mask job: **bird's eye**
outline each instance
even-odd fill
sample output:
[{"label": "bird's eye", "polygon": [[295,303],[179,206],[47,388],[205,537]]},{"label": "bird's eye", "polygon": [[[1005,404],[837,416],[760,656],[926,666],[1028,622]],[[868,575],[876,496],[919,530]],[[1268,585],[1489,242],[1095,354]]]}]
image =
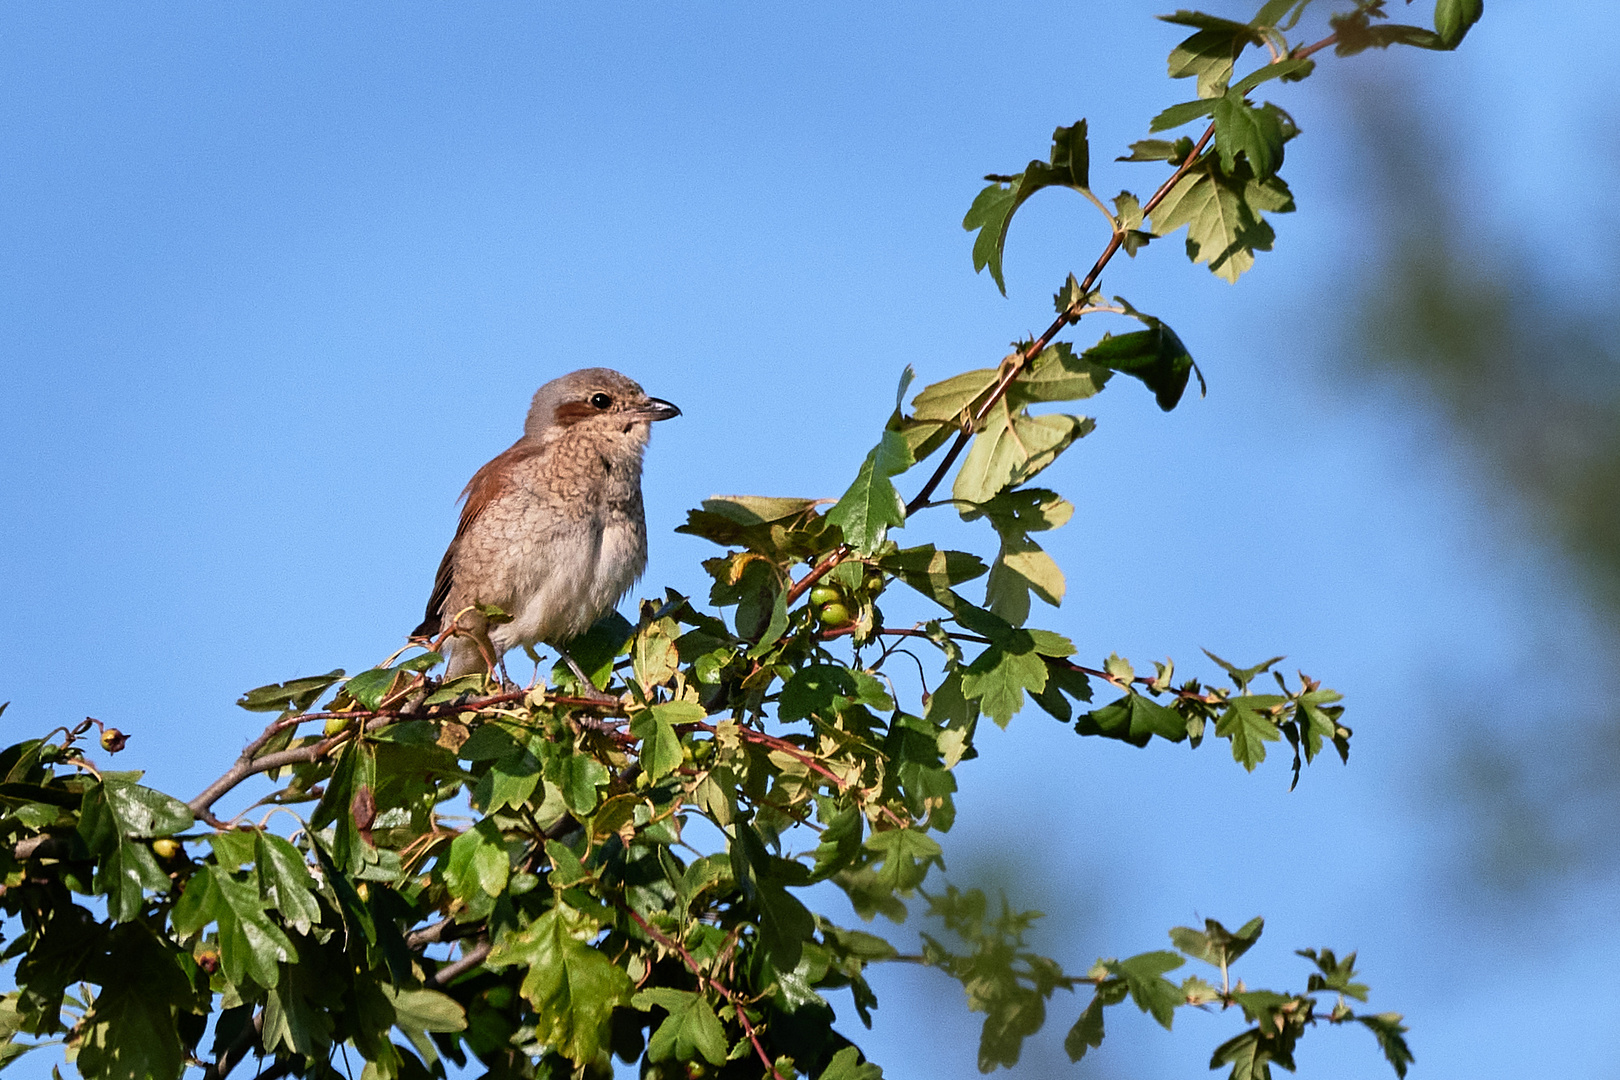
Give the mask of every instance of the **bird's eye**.
[{"label": "bird's eye", "polygon": [[591,396],[589,403],[598,410],[607,410],[613,403],[613,399],[606,393],[598,392]]}]

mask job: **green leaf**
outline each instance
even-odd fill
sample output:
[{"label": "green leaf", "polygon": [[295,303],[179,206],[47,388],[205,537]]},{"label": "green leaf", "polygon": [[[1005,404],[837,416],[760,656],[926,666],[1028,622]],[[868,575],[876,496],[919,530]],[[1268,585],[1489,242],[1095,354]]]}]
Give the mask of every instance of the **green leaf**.
[{"label": "green leaf", "polygon": [[857,692],[854,674],[845,666],[834,664],[811,664],[799,669],[784,685],[778,702],[777,715],[779,722],[786,724],[814,716],[829,720],[836,718],[837,712],[852,700]]},{"label": "green leaf", "polygon": [[312,826],[319,828],[329,823],[334,826],[333,853],[340,867],[351,873],[357,873],[370,859],[374,861],[375,853],[356,817],[356,811],[374,796],[376,788],[376,760],[374,746],[364,742],[350,742],[342,747],[331,777],[311,819]]},{"label": "green leaf", "polygon": [[278,910],[285,921],[302,933],[306,933],[321,920],[321,911],[316,897],[314,880],[301,853],[286,839],[264,831],[253,833],[255,841],[256,867],[260,882],[261,891],[269,906]]},{"label": "green leaf", "polygon": [[1276,174],[1284,159],[1285,131],[1280,110],[1268,103],[1257,107],[1247,102],[1239,91],[1233,89],[1215,101],[1215,144],[1224,174],[1231,175],[1235,172],[1237,155],[1243,155],[1257,179],[1264,180]]},{"label": "green leaf", "polygon": [[336,669],[324,675],[301,678],[256,688],[247,692],[237,702],[238,706],[249,711],[263,712],[302,711],[314,703],[324,691],[342,679],[345,673],[343,669]]},{"label": "green leaf", "polygon": [[378,710],[396,676],[396,672],[390,668],[374,668],[360,673],[348,680],[342,688],[366,710]]},{"label": "green leaf", "polygon": [[704,716],[702,708],[682,701],[657,705],[632,716],[629,727],[630,734],[641,739],[640,761],[649,778],[655,781],[670,773],[682,763],[682,753],[680,740],[671,723],[670,705],[675,705],[677,717],[689,716],[690,710],[695,710],[700,721]]},{"label": "green leaf", "polygon": [[1255,27],[1272,27],[1284,31],[1292,29],[1300,16],[1312,0],[1267,0],[1250,24]]},{"label": "green leaf", "polygon": [[1342,695],[1335,691],[1323,688],[1302,693],[1295,699],[1299,714],[1303,719],[1304,752],[1307,762],[1311,762],[1323,746],[1323,740],[1335,741],[1338,728],[1337,720],[1344,710],[1333,704],[1342,700]]},{"label": "green leaf", "polygon": [[1141,694],[1132,692],[1119,699],[1079,717],[1075,725],[1076,733],[1083,736],[1100,736],[1122,740],[1138,747],[1145,746],[1155,734],[1174,743],[1187,738],[1186,720],[1179,712],[1160,704]]},{"label": "green leaf", "polygon": [[1262,710],[1267,710],[1284,699],[1276,695],[1251,695],[1232,698],[1216,721],[1216,736],[1231,739],[1233,758],[1250,771],[1266,758],[1265,742],[1276,741],[1281,737],[1276,721]]},{"label": "green leaf", "polygon": [[1084,672],[1060,663],[1049,663],[1047,686],[1040,691],[1032,693],[1034,700],[1049,714],[1066,723],[1071,719],[1072,711],[1067,699],[1072,698],[1078,701],[1090,702],[1092,695],[1089,679]]},{"label": "green leaf", "polygon": [[114,1080],[170,1080],[181,1076],[185,1059],[177,1027],[177,1012],[201,1011],[188,979],[182,974],[181,963],[192,964],[190,957],[178,954],[140,924],[126,923],[111,932],[107,954],[94,959],[89,977],[103,987],[83,1019],[76,1037],[78,1071],[85,1077]]},{"label": "green leaf", "polygon": [[1047,679],[1047,665],[1031,644],[1027,650],[1012,650],[999,646],[992,646],[981,653],[963,673],[962,683],[964,695],[970,700],[977,701],[981,709],[1003,728],[1022,707],[1024,690],[1037,693],[1045,689]]},{"label": "green leaf", "polygon": [[1160,112],[1150,121],[1150,131],[1155,133],[1170,130],[1211,114],[1216,104],[1214,100],[1204,99],[1173,105]]},{"label": "green leaf", "polygon": [[1095,345],[1084,353],[1085,358],[1097,364],[1129,375],[1139,380],[1154,392],[1156,401],[1162,410],[1169,411],[1175,408],[1184,393],[1190,373],[1197,368],[1187,349],[1172,329],[1156,318],[1137,311],[1127,305],[1127,313],[1146,325],[1148,329],[1117,335],[1107,334]]},{"label": "green leaf", "polygon": [[263,1014],[262,1035],[265,1047],[272,1051],[279,1046],[309,1058],[324,1057],[330,1048],[335,1025],[334,1017],[343,1007],[343,994],[337,979],[328,971],[309,962],[307,958],[305,963],[282,966],[277,985],[267,991]]},{"label": "green leaf", "polygon": [[545,843],[545,849],[554,864],[548,880],[553,888],[569,887],[589,879],[591,875],[578,856],[569,848],[557,840],[549,839]]},{"label": "green leaf", "polygon": [[882,1069],[873,1063],[862,1061],[859,1049],[854,1046],[846,1046],[833,1055],[830,1061],[817,1080],[882,1080]]},{"label": "green leaf", "polygon": [[1083,1059],[1088,1049],[1099,1047],[1105,1036],[1103,1009],[1104,1003],[1100,994],[1094,994],[1092,1000],[1065,1036],[1064,1047],[1071,1061],[1077,1063]]},{"label": "green leaf", "polygon": [[938,843],[923,832],[913,829],[892,829],[871,834],[864,843],[865,848],[878,856],[881,864],[877,872],[877,880],[879,885],[897,892],[908,893],[923,882],[931,866],[937,864],[943,869],[942,849]]},{"label": "green leaf", "polygon": [[1267,81],[1279,78],[1286,82],[1299,81],[1307,77],[1314,70],[1315,62],[1308,58],[1291,58],[1264,65],[1230,87],[1229,93],[1245,94]]},{"label": "green leaf", "polygon": [[275,987],[279,977],[279,963],[297,963],[299,954],[282,929],[268,917],[264,901],[256,887],[237,879],[218,866],[205,864],[187,881],[186,888],[170,913],[176,935],[187,938],[211,923],[217,924],[222,971],[233,985],[240,985],[245,976],[264,988]]},{"label": "green leaf", "polygon": [[608,770],[590,754],[559,754],[546,762],[545,777],[559,788],[570,811],[576,816],[581,817],[589,814],[596,808],[598,787],[609,780]]},{"label": "green leaf", "polygon": [[1172,79],[1196,77],[1199,98],[1218,97],[1225,90],[1236,60],[1248,43],[1260,41],[1252,27],[1222,20],[1220,26],[1203,29],[1184,40],[1170,54],[1167,71]]},{"label": "green leaf", "polygon": [[880,442],[867,456],[855,481],[826,516],[828,522],[841,528],[846,542],[860,554],[869,555],[882,543],[888,527],[899,527],[905,523],[905,506],[890,479],[914,465],[912,453],[903,436],[898,432],[886,430]]},{"label": "green leaf", "polygon": [[1132,999],[1143,1012],[1149,1013],[1166,1029],[1171,1029],[1175,1007],[1186,1002],[1178,986],[1163,977],[1164,973],[1179,967],[1184,963],[1183,958],[1169,951],[1155,951],[1112,962],[1107,965],[1111,972],[1124,978]]},{"label": "green leaf", "polygon": [[122,922],[136,918],[144,904],[144,891],[165,892],[171,887],[168,877],[158,866],[147,844],[132,841],[171,835],[188,827],[193,819],[188,806],[171,797],[136,783],[141,772],[103,772],[99,781],[89,784],[83,796],[77,829],[91,853],[100,856],[92,888],[106,896],[112,920]]},{"label": "green leaf", "polygon": [[1098,393],[1112,376],[1107,367],[1075,354],[1069,344],[1060,342],[1050,346],[1028,362],[1009,386],[1006,396],[1010,406],[1015,409],[1028,404],[1062,401],[1082,400]]},{"label": "green leaf", "polygon": [[1245,161],[1228,174],[1215,168],[1218,158],[1208,153],[1184,174],[1152,213],[1152,232],[1158,236],[1167,236],[1183,226],[1187,227],[1187,254],[1192,261],[1208,263],[1212,272],[1232,283],[1254,264],[1254,251],[1269,251],[1276,235],[1262,214],[1289,212],[1294,209],[1292,194],[1280,177],[1274,175],[1263,180],[1254,176]]},{"label": "green leaf", "polygon": [[482,818],[474,826],[455,838],[450,845],[448,857],[443,866],[443,879],[452,896],[466,903],[472,903],[479,891],[492,898],[500,896],[505,889],[511,870],[510,858],[498,826],[491,818]]},{"label": "green leaf", "polygon": [[1020,174],[1010,186],[997,181],[990,184],[977,195],[963,219],[963,229],[977,232],[972,252],[975,273],[988,267],[1000,291],[1006,295],[1002,267],[1003,249],[1012,214],[1020,202],[1018,189],[1023,178]]},{"label": "green leaf", "polygon": [[977,555],[958,551],[938,550],[931,544],[896,551],[878,559],[877,565],[924,595],[937,600],[948,594],[953,587],[987,573],[988,569]]},{"label": "green leaf", "polygon": [[1483,0],[1437,0],[1435,12],[1435,30],[1446,49],[1456,49],[1469,30],[1483,15]]},{"label": "green leaf", "polygon": [[596,937],[601,926],[584,914],[559,902],[522,930],[499,938],[484,963],[494,969],[515,966],[525,969],[520,992],[536,1009],[534,1038],[580,1066],[591,1065],[609,1044],[612,1009],[629,1002],[633,983],[624,971],[587,943]]},{"label": "green leaf", "polygon": [[1131,153],[1116,159],[1122,161],[1146,162],[1151,161],[1166,161],[1179,166],[1192,152],[1196,144],[1190,137],[1182,136],[1175,140],[1141,140],[1130,144]]},{"label": "green leaf", "polygon": [[655,1062],[669,1060],[692,1061],[699,1053],[712,1064],[720,1065],[726,1060],[728,1045],[724,1030],[709,1001],[701,994],[664,987],[653,987],[635,994],[630,1004],[640,1011],[649,1011],[655,1007],[663,1009],[668,1014],[652,1035],[647,1046],[647,1058]]},{"label": "green leaf", "polygon": [[149,839],[173,835],[189,827],[194,819],[190,809],[177,799],[136,783],[143,773],[104,771],[100,780],[88,785],[83,800],[78,831],[92,852],[110,851],[120,841],[126,839]]},{"label": "green leaf", "polygon": [[730,845],[730,860],[734,876],[759,915],[762,942],[773,965],[780,971],[791,971],[798,966],[804,943],[815,932],[815,918],[801,902],[785,888],[786,883],[803,884],[809,879],[801,865],[770,856],[755,830],[747,822],[735,822],[734,836]]},{"label": "green leaf", "polygon": [[1251,948],[1260,938],[1264,925],[1263,918],[1257,916],[1246,923],[1235,932],[1229,931],[1219,922],[1212,919],[1206,920],[1205,931],[1200,931],[1187,927],[1176,927],[1168,932],[1175,947],[1192,958],[1201,960],[1219,968],[1228,966]]},{"label": "green leaf", "polygon": [[377,986],[392,1008],[395,1026],[405,1034],[425,1061],[432,1062],[437,1058],[435,1043],[426,1036],[428,1032],[446,1033],[464,1031],[467,1027],[466,1013],[462,1006],[446,994],[430,989],[398,989],[383,982]]},{"label": "green leaf", "polygon": [[1240,668],[1207,650],[1201,650],[1231,677],[1235,686],[1242,692],[1259,675],[1265,673],[1274,665],[1286,658],[1282,656],[1276,656],[1250,668]]},{"label": "green leaf", "polygon": [[1068,446],[1094,429],[1094,421],[1088,418],[1061,414],[1028,415],[1021,409],[1013,410],[1003,397],[993,406],[976,436],[953,485],[953,497],[971,503],[984,503],[1005,489],[1027,482],[1053,462]]},{"label": "green leaf", "polygon": [[1313,949],[1296,950],[1296,954],[1311,960],[1320,969],[1310,976],[1307,991],[1331,990],[1362,1002],[1366,1002],[1369,989],[1367,985],[1353,981],[1356,974],[1355,967],[1356,953],[1352,952],[1341,961],[1331,949],[1324,949],[1319,953]]},{"label": "green leaf", "polygon": [[1052,606],[1060,606],[1066,589],[1065,577],[1055,561],[1037,544],[1025,537],[1004,537],[986,587],[985,607],[1016,626],[1023,624],[1029,616],[1031,592]]},{"label": "green leaf", "polygon": [[1049,164],[1032,160],[1022,174],[1009,177],[990,177],[992,183],[979,193],[963,221],[965,231],[978,231],[973,250],[975,273],[988,267],[1002,295],[1006,292],[1002,269],[1004,246],[1011,219],[1021,205],[1039,189],[1061,185],[1081,192],[1089,189],[1089,149],[1086,120],[1082,119],[1070,127],[1059,127],[1054,132]]},{"label": "green leaf", "polygon": [[976,369],[925,387],[912,402],[913,414],[917,419],[949,422],[958,420],[978,399],[998,382],[1000,373],[995,369]]},{"label": "green leaf", "polygon": [[1354,1018],[1373,1032],[1384,1055],[1394,1070],[1398,1078],[1404,1078],[1408,1067],[1415,1059],[1404,1037],[1409,1029],[1402,1023],[1403,1017],[1398,1013],[1382,1013],[1373,1015],[1360,1014]]},{"label": "green leaf", "polygon": [[1210,1064],[1212,1070],[1228,1064],[1232,1066],[1230,1080],[1271,1080],[1269,1065],[1270,1056],[1261,1048],[1261,1034],[1258,1029],[1250,1029],[1221,1044],[1213,1053]]},{"label": "green leaf", "polygon": [[107,898],[109,916],[117,923],[136,919],[144,905],[144,891],[165,892],[170,885],[170,881],[157,864],[150,850],[145,845],[124,841],[108,854],[103,855],[95,873],[93,888]]}]

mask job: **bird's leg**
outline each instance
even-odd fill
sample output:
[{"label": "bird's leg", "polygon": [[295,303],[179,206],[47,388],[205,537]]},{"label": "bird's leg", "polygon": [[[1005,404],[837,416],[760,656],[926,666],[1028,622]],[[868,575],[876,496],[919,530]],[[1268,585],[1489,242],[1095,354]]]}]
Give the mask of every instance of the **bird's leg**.
[{"label": "bird's leg", "polygon": [[617,703],[619,699],[596,688],[593,682],[585,673],[567,650],[559,646],[555,646],[561,657],[579,681],[579,692],[581,697],[605,703]]}]

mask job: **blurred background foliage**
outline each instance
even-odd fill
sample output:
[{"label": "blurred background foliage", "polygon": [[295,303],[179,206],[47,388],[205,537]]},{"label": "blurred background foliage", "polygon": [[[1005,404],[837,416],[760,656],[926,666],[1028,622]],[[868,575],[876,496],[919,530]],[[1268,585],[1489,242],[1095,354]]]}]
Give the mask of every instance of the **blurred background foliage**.
[{"label": "blurred background foliage", "polygon": [[[1618,230],[1601,221],[1559,227],[1533,206],[1520,207],[1518,234],[1504,231],[1459,194],[1436,119],[1415,109],[1408,88],[1363,84],[1354,113],[1364,175],[1366,227],[1376,243],[1372,263],[1381,269],[1346,309],[1349,341],[1339,373],[1350,387],[1372,376],[1426,407],[1416,415],[1418,457],[1456,466],[1492,528],[1477,541],[1487,549],[1544,552],[1546,573],[1531,598],[1514,667],[1481,684],[1472,701],[1447,706],[1455,736],[1437,774],[1450,778],[1432,809],[1450,816],[1464,842],[1452,869],[1462,890],[1484,885],[1503,898],[1561,889],[1572,879],[1611,875],[1620,861],[1620,701],[1610,691],[1620,673],[1620,353],[1614,341],[1620,317],[1620,261],[1612,256]],[[1598,145],[1582,161],[1599,175],[1574,182],[1612,186],[1620,177],[1614,147]],[[1542,246],[1567,253],[1583,273],[1574,287],[1532,256]],[[1525,680],[1534,688],[1529,696],[1506,689]]]}]

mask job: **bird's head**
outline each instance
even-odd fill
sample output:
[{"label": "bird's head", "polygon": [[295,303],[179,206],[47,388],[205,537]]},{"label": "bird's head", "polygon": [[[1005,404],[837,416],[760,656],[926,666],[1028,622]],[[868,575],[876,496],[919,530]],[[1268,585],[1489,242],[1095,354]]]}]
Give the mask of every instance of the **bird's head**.
[{"label": "bird's head", "polygon": [[619,372],[605,368],[588,368],[572,372],[546,383],[535,394],[525,425],[525,438],[540,439],[565,431],[590,432],[611,441],[628,440],[638,445],[645,444],[652,421],[668,419],[680,415],[680,410],[669,402],[648,396],[639,384]]}]

